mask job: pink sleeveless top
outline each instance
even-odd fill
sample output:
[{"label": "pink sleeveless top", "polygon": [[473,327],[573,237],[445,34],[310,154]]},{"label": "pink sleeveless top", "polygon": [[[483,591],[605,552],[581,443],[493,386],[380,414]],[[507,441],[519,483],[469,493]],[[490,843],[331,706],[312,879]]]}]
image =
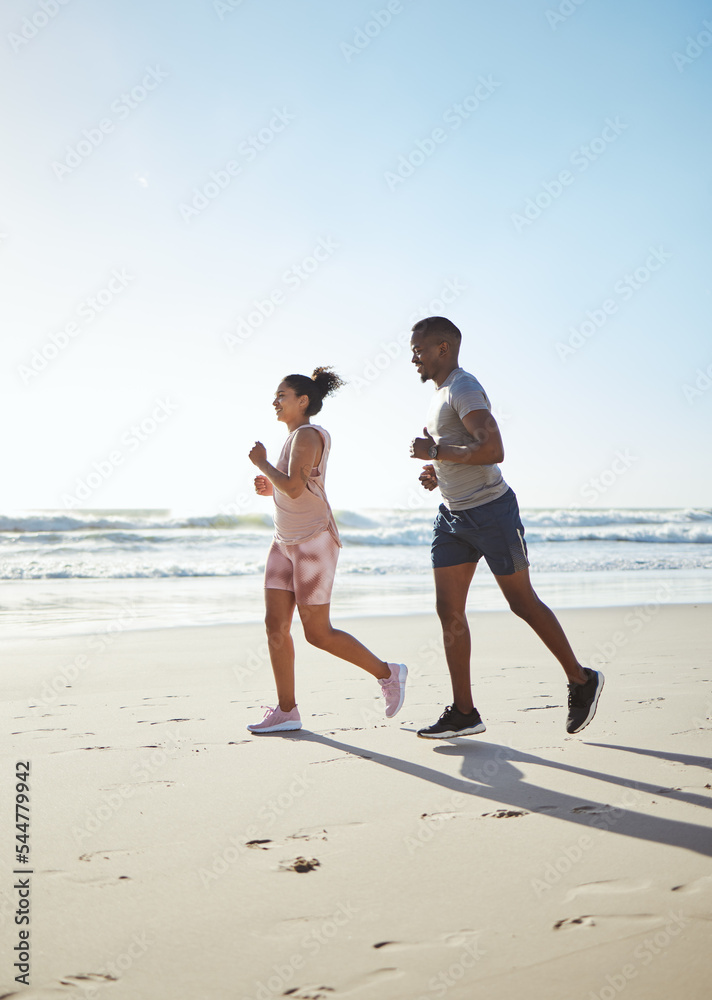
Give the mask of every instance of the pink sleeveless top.
[{"label": "pink sleeveless top", "polygon": [[[338,530],[325,491],[325,472],[331,445],[330,435],[322,426],[308,424],[321,434],[324,444],[321,459],[317,467],[313,468],[305,489],[299,497],[291,498],[275,489],[273,494],[275,505],[274,521],[276,541],[290,545],[308,541],[325,531],[329,531],[339,547],[341,546]],[[292,442],[295,436],[302,428],[298,428],[288,436],[275,467],[284,474],[288,473]]]}]

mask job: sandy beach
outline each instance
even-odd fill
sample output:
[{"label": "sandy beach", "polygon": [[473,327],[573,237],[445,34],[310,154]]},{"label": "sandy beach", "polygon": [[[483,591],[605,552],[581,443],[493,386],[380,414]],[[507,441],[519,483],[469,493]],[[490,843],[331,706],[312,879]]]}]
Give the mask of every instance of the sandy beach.
[{"label": "sandy beach", "polygon": [[565,735],[566,693],[563,672],[524,623],[505,612],[471,614],[475,701],[488,728],[482,736],[446,741],[418,740],[414,730],[437,719],[450,694],[435,614],[340,621],[384,658],[406,661],[411,671],[405,706],[393,721],[384,720],[378,687],[366,674],[307,645],[296,627],[298,703],[305,728],[299,733],[257,737],[245,730],[274,699],[262,625],[219,626],[45,637],[6,644],[2,678],[5,706],[3,844],[13,837],[10,801],[15,761],[31,763],[31,988],[14,982],[18,937],[12,854],[6,851],[0,908],[3,936],[0,996],[122,1000],[262,1000],[285,996],[303,1000],[350,997],[379,1000],[545,998],[549,1000],[700,998],[709,994],[712,905],[710,736],[712,699],[709,645],[712,605],[656,604],[561,612],[560,618],[583,662],[602,667],[607,681],[595,720],[578,736]]}]

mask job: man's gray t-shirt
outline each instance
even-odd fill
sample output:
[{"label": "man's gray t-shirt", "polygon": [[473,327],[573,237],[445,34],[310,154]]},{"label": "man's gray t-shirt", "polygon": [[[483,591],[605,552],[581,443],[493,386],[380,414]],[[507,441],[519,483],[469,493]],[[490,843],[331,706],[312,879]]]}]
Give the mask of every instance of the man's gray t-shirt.
[{"label": "man's gray t-shirt", "polygon": [[[491,411],[490,402],[483,388],[476,378],[461,368],[456,368],[436,391],[429,409],[426,426],[436,444],[461,445],[473,444],[474,439],[466,429],[462,421],[465,416],[473,410],[484,409]],[[441,493],[445,504],[452,510],[461,510],[485,504],[502,496],[509,488],[503,479],[498,465],[473,465],[434,460],[434,465]]]}]

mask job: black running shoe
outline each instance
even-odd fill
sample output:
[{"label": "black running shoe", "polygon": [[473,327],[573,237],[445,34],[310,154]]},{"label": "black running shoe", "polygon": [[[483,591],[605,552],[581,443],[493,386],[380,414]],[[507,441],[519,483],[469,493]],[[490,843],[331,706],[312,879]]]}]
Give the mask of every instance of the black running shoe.
[{"label": "black running shoe", "polygon": [[477,734],[485,732],[486,728],[476,708],[469,714],[463,714],[452,704],[446,708],[437,722],[429,727],[418,730],[417,736],[422,738],[441,739]]},{"label": "black running shoe", "polygon": [[569,683],[568,688],[568,714],[566,726],[567,733],[572,734],[577,733],[587,726],[595,714],[599,697],[604,685],[604,677],[602,673],[589,668],[583,668],[588,677],[586,684],[577,684]]}]

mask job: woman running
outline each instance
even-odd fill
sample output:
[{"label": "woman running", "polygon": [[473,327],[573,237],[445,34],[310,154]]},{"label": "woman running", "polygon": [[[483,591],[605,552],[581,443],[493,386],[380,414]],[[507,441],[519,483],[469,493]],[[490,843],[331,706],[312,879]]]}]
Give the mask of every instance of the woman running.
[{"label": "woman running", "polygon": [[266,632],[278,699],[277,707],[268,709],[263,720],[246,728],[257,734],[301,729],[302,724],[295,699],[294,648],[290,630],[296,605],[308,642],[364,669],[379,680],[386,703],[385,714],[391,719],[403,705],[407,666],[381,661],[349,633],[335,629],[330,622],[330,600],[341,541],[325,491],[325,473],[332,439],[324,428],[309,421],[322,409],[322,400],[344,384],[330,368],[316,368],[312,377],[290,374],[278,385],[273,403],[278,421],[285,423],[289,433],[276,467],[268,462],[264,445],[257,441],[248,456],[261,472],[254,480],[257,494],[275,498],[275,535],[266,561],[265,575]]}]

